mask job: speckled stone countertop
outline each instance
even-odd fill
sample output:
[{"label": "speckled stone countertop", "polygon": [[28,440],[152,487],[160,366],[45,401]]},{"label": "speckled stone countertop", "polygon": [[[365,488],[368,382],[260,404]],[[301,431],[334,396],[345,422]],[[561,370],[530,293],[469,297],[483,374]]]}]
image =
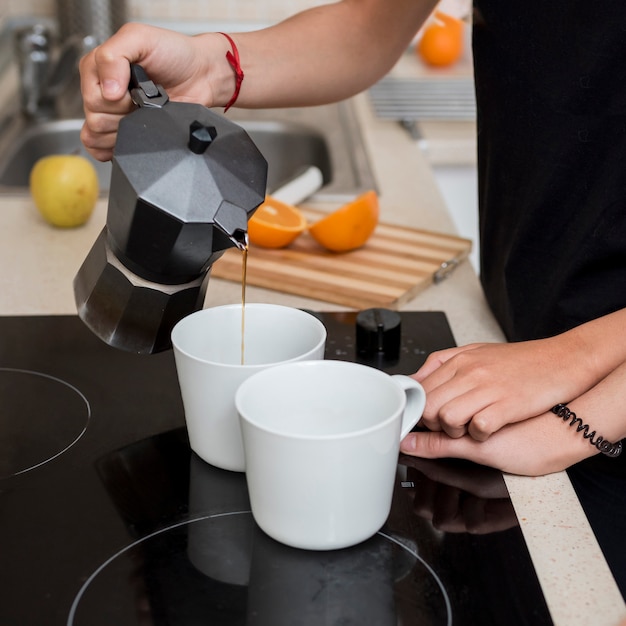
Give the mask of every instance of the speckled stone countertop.
[{"label": "speckled stone countertop", "polygon": [[[626,614],[624,603],[566,474],[560,473],[538,478],[504,476],[555,624],[565,626],[616,625]],[[0,196],[0,315],[75,314],[71,280],[105,222],[106,200],[100,200],[90,223],[79,229],[61,230],[50,227],[39,217],[28,196]],[[366,143],[380,188],[381,221],[450,233],[455,232],[432,175],[428,161],[418,146],[398,124],[376,120],[364,95],[355,99]],[[479,341],[502,341],[503,337],[485,302],[476,276],[469,262],[464,262],[444,282],[427,288],[405,306],[404,310],[441,310],[446,312],[458,344]],[[276,302],[319,310],[342,310],[338,306],[250,287],[247,293],[248,301]],[[209,282],[206,306],[240,301],[240,285],[214,279]],[[439,136],[439,155],[445,148],[445,137]]]}]

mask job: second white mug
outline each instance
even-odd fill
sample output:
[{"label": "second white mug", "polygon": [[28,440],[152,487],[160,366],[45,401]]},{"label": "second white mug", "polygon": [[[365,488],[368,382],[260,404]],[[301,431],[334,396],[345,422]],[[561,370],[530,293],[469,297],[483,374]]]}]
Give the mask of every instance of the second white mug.
[{"label": "second white mug", "polygon": [[243,327],[245,331],[242,344],[242,305],[227,305],[204,309],[182,319],[172,330],[172,342],[191,448],[205,461],[219,468],[235,471],[245,471],[245,463],[240,426],[234,401],[235,393],[239,385],[253,374],[280,363],[323,358],[327,331],[321,321],[306,311],[284,306],[250,302],[245,307]]}]

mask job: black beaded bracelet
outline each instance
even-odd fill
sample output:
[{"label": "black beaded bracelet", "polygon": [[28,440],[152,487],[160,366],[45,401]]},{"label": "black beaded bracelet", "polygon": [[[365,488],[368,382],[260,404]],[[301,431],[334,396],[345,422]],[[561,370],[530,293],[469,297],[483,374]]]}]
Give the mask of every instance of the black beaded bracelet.
[{"label": "black beaded bracelet", "polygon": [[616,443],[612,443],[606,440],[601,436],[596,434],[595,430],[589,433],[589,426],[583,423],[582,420],[563,403],[553,406],[551,411],[564,421],[570,420],[569,426],[575,426],[577,432],[583,431],[583,437],[589,440],[589,443],[598,449],[604,455],[615,458],[621,454],[622,450],[622,440]]}]

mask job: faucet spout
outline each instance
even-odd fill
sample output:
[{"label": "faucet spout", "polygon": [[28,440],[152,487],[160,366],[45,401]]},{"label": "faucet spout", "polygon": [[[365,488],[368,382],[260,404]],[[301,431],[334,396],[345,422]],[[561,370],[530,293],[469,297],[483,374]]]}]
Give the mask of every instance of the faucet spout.
[{"label": "faucet spout", "polygon": [[29,117],[34,117],[43,103],[44,97],[44,87],[49,73],[50,63],[50,33],[48,28],[40,24],[31,26],[15,31],[15,43],[19,67],[22,111]]},{"label": "faucet spout", "polygon": [[56,102],[62,91],[78,74],[77,68],[79,59],[87,52],[95,47],[96,43],[92,37],[70,37],[63,45],[58,54],[54,54],[52,33],[48,27],[42,24],[36,24],[15,30],[15,44],[19,69],[22,111],[28,118],[45,119],[56,116]]}]

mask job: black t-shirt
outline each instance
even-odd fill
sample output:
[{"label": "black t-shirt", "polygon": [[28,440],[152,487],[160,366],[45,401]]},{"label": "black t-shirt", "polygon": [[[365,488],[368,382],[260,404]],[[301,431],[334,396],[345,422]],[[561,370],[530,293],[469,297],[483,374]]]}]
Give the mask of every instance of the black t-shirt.
[{"label": "black t-shirt", "polygon": [[476,0],[473,35],[478,114],[479,195],[481,246],[481,278],[488,302],[510,341],[548,337],[626,306],[626,3],[619,0]]}]

